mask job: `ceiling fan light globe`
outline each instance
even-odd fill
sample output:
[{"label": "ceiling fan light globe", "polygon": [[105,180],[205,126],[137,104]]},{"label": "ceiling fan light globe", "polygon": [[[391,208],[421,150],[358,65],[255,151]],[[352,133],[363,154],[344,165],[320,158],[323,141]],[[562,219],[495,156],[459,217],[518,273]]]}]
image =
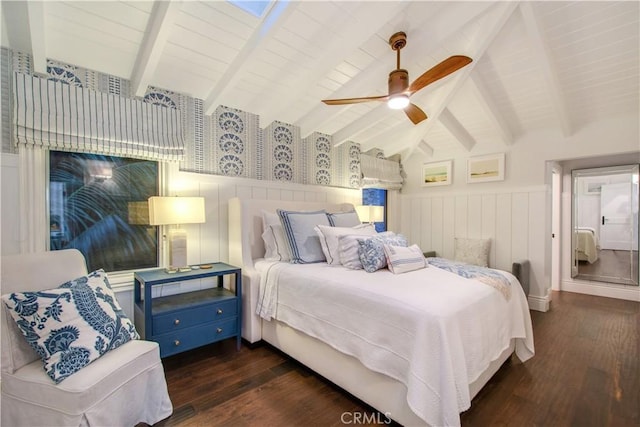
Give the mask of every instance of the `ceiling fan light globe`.
[{"label": "ceiling fan light globe", "polygon": [[409,97],[405,95],[398,95],[393,97],[389,98],[388,103],[388,107],[392,109],[403,109],[409,105]]}]

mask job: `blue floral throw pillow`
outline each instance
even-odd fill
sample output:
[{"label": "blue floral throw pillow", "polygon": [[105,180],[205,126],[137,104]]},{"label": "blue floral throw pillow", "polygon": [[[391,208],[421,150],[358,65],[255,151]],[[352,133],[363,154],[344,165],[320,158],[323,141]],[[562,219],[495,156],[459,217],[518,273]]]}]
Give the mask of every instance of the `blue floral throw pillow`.
[{"label": "blue floral throw pillow", "polygon": [[66,283],[55,289],[33,292],[25,292],[8,294],[1,296],[4,302],[23,335],[31,346],[43,360],[46,373],[58,383],[108,352],[131,340],[140,338],[133,324],[126,316],[116,299],[104,270],[97,270],[85,276]]},{"label": "blue floral throw pillow", "polygon": [[390,232],[384,232],[366,239],[358,240],[359,247],[358,252],[359,258],[365,271],[372,273],[387,266],[387,261],[384,249],[384,245],[408,247],[408,243],[406,239],[403,235]]}]

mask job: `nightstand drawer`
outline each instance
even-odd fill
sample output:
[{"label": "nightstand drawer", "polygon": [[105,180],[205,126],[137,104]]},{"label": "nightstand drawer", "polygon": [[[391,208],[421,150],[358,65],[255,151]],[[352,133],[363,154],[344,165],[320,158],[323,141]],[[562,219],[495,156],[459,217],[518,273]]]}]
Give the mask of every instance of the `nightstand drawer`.
[{"label": "nightstand drawer", "polygon": [[[134,273],[134,305],[135,323],[142,338],[159,343],[161,357],[165,357],[228,338],[235,337],[237,351],[241,348],[242,312],[241,302],[242,288],[242,274],[239,268],[220,262],[214,262],[200,268],[170,273],[161,268],[147,270]],[[217,286],[197,290],[174,293],[162,296],[164,285],[173,284],[182,286],[183,281],[195,285],[203,286],[192,281],[212,278],[217,281]],[[224,277],[228,277],[229,287],[224,288]],[[161,296],[153,297],[154,289],[158,289]]]},{"label": "nightstand drawer", "polygon": [[160,346],[160,356],[164,357],[220,340],[234,336],[238,333],[237,326],[237,317],[231,317],[224,320],[209,323],[154,336],[154,341],[158,342]]},{"label": "nightstand drawer", "polygon": [[154,316],[153,321],[153,335],[158,335],[166,332],[188,328],[205,323],[221,320],[231,317],[237,316],[237,299],[233,298],[225,301],[209,304],[187,310],[177,310],[170,313]]}]

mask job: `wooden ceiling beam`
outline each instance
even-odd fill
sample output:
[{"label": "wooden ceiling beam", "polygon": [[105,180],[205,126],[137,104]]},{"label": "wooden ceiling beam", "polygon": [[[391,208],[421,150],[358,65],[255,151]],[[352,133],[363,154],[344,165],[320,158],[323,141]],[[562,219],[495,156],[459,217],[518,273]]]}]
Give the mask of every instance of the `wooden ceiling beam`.
[{"label": "wooden ceiling beam", "polygon": [[[475,49],[470,51],[473,62],[460,70],[456,81],[436,110],[431,112],[424,129],[424,133],[421,139],[426,137],[431,128],[440,117],[443,112],[469,77],[495,38],[502,29],[507,21],[513,14],[517,6],[516,2],[501,2],[495,4],[489,15],[485,16],[485,20],[481,33],[485,37],[477,41]],[[416,143],[406,151],[410,155],[418,144]],[[465,149],[467,148],[462,144]]]},{"label": "wooden ceiling beam", "polygon": [[548,46],[544,39],[540,25],[530,2],[522,2],[519,7],[521,15],[524,21],[530,40],[532,43],[534,60],[539,64],[542,69],[542,73],[546,83],[549,95],[552,100],[552,104],[564,135],[566,137],[570,136],[572,132],[572,128],[565,99],[563,95],[562,88],[558,79],[556,69],[551,58]]},{"label": "wooden ceiling beam", "polygon": [[455,117],[447,107],[441,111],[439,118],[440,122],[444,126],[465,149],[468,153],[475,146],[476,142],[472,136],[460,122]]},{"label": "wooden ceiling beam", "polygon": [[[474,2],[451,6],[454,4],[449,4],[449,6],[440,10],[431,20],[429,20],[412,34],[412,39],[417,40],[428,40],[427,48],[436,49],[440,45],[445,43],[447,39],[453,36],[463,29],[471,22],[491,10],[492,3],[486,2]],[[376,119],[368,120],[363,120],[360,127],[354,127],[352,123],[339,131],[342,140],[352,139],[354,135],[363,131],[376,124],[378,120],[378,115]],[[375,146],[381,139],[377,137],[373,137],[366,141],[357,141],[369,147]],[[381,105],[372,110],[378,112],[381,108],[388,112],[386,105]],[[423,138],[419,137],[412,142],[414,147]],[[347,127],[355,134],[349,135],[345,135]],[[475,63],[473,63],[464,68],[467,68]],[[358,79],[357,75],[354,79]]]},{"label": "wooden ceiling beam", "polygon": [[[204,103],[204,111],[205,115],[211,115],[228,93],[231,90],[235,88],[236,84],[242,76],[242,71],[250,58],[269,38],[280,25],[290,16],[297,6],[295,2],[275,0],[270,9],[264,16],[261,24],[256,27],[249,39],[243,46],[239,53],[227,67],[224,73],[209,92]],[[263,125],[267,126],[270,122],[263,121]]]},{"label": "wooden ceiling beam", "polygon": [[432,147],[424,140],[420,140],[417,145],[417,149],[421,151],[427,158],[431,158],[433,155],[434,151]]},{"label": "wooden ceiling beam", "polygon": [[7,39],[5,41],[12,49],[32,54],[33,66],[34,71],[39,74],[45,74],[47,70],[46,53],[44,8],[46,2],[9,1],[1,2],[2,16],[3,34]]},{"label": "wooden ceiling beam", "polygon": [[[402,3],[388,2],[381,2],[375,4],[363,3],[354,14],[358,17],[356,22],[350,26],[343,29],[341,33],[331,38],[330,44],[325,47],[324,54],[317,55],[316,59],[306,64],[312,71],[308,73],[298,75],[296,79],[289,79],[285,88],[281,89],[276,96],[259,98],[256,103],[256,111],[260,112],[261,117],[267,124],[283,116],[289,110],[291,104],[336,67],[341,64],[348,55],[368,40],[371,36],[371,28],[380,28],[388,22],[391,15],[404,13],[404,7]],[[298,116],[292,121],[298,121]]]},{"label": "wooden ceiling beam", "polygon": [[151,81],[160,60],[162,53],[167,42],[182,6],[181,2],[176,0],[169,1],[155,1],[142,43],[137,55],[131,76],[132,92],[138,97],[144,96]]},{"label": "wooden ceiling beam", "polygon": [[30,38],[34,72],[43,74],[47,73],[46,43],[45,40],[45,25],[44,12],[45,2],[35,1],[26,2],[28,21],[28,26]]},{"label": "wooden ceiling beam", "polygon": [[368,113],[360,117],[333,134],[333,139],[332,139],[334,146],[338,146],[349,140],[353,140],[358,134],[385,117],[389,112],[388,107],[384,103],[374,108]]},{"label": "wooden ceiling beam", "polygon": [[482,81],[477,73],[471,75],[468,81],[473,95],[479,103],[482,110],[490,120],[493,126],[498,132],[502,141],[506,145],[511,145],[514,139],[513,134],[507,122],[504,118],[490,93]]}]

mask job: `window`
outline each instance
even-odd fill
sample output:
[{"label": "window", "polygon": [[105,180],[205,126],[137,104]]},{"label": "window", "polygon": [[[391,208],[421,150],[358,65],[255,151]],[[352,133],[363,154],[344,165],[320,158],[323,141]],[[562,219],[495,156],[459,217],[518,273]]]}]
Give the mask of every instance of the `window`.
[{"label": "window", "polygon": [[228,2],[258,18],[262,17],[265,11],[270,4],[272,0],[261,0],[257,1],[243,0],[228,0]]},{"label": "window", "polygon": [[376,231],[382,232],[387,230],[387,223],[386,219],[387,215],[387,204],[386,202],[387,190],[383,189],[373,188],[362,188],[362,199],[363,205],[383,206],[385,208],[384,211],[385,221],[373,223],[375,224]]},{"label": "window", "polygon": [[147,198],[158,194],[158,163],[153,161],[98,155],[50,151],[49,189],[50,245],[51,250],[75,248],[84,254],[89,272],[101,268],[110,272],[152,267],[158,266],[158,230],[148,224]]}]

